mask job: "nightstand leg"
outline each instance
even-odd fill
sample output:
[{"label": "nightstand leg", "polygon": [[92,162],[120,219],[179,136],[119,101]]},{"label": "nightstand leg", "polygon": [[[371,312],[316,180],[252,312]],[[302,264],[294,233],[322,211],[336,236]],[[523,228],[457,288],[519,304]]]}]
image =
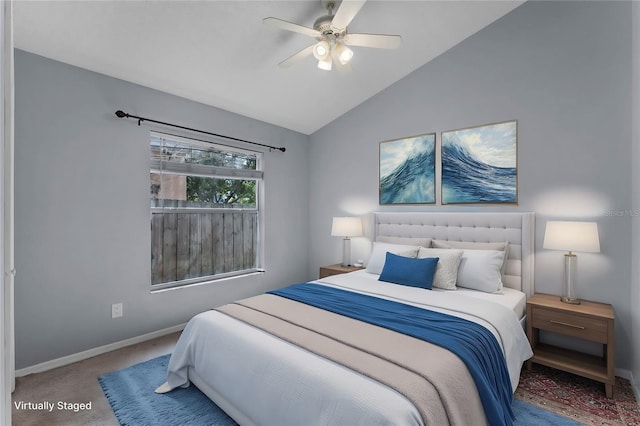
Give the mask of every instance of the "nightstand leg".
[{"label": "nightstand leg", "polygon": [[[539,339],[539,329],[533,328],[532,323],[532,314],[531,307],[527,305],[527,323],[526,328],[527,334],[531,348],[535,351],[535,347],[538,345]],[[532,365],[533,363],[531,359],[526,362],[528,371],[532,371]]]},{"label": "nightstand leg", "polygon": [[611,384],[605,384],[605,390],[607,399],[608,398],[613,398],[613,385]]}]

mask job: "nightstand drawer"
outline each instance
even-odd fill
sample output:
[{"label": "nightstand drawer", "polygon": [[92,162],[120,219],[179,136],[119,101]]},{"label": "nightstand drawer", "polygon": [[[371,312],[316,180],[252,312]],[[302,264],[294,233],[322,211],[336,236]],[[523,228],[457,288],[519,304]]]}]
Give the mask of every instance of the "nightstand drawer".
[{"label": "nightstand drawer", "polygon": [[601,343],[606,344],[608,337],[608,324],[606,320],[597,318],[576,315],[533,306],[532,327],[536,328]]}]

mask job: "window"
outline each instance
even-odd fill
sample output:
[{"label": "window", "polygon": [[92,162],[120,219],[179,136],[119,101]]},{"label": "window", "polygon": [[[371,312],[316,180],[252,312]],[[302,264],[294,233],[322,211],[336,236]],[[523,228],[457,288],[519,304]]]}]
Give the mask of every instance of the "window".
[{"label": "window", "polygon": [[219,278],[255,272],[261,267],[259,248],[260,234],[260,190],[262,182],[261,153],[153,132],[150,137],[151,261],[151,281],[153,289],[158,289],[208,281]]}]

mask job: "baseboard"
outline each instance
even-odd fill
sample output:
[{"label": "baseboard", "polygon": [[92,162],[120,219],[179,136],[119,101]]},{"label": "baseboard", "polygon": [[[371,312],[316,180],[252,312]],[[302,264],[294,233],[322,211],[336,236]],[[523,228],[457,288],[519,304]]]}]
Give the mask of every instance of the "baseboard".
[{"label": "baseboard", "polygon": [[100,355],[119,349],[139,343],[154,339],[166,335],[183,330],[187,323],[182,324],[160,330],[131,338],[109,344],[66,356],[17,370],[15,372],[15,377],[22,377],[31,374],[44,372],[49,370],[67,365]]},{"label": "baseboard", "polygon": [[629,380],[632,384],[633,382],[632,374],[631,370],[616,368],[615,371],[615,376],[623,378]]},{"label": "baseboard", "polygon": [[633,375],[631,370],[623,369],[615,369],[615,376],[623,378],[629,380],[637,402],[640,404],[640,383],[636,382]]}]

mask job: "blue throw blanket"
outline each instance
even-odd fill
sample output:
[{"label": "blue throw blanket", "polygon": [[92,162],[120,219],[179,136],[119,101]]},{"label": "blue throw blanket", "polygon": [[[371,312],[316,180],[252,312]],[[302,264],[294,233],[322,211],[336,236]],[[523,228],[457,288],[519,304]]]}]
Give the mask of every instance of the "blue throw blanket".
[{"label": "blue throw blanket", "polygon": [[513,425],[514,416],[511,408],[512,396],[511,385],[505,358],[494,335],[484,327],[476,323],[453,316],[393,301],[325,286],[308,283],[303,283],[268,292],[270,293],[385,328],[435,344],[455,353],[466,365],[476,384],[489,425]]}]

